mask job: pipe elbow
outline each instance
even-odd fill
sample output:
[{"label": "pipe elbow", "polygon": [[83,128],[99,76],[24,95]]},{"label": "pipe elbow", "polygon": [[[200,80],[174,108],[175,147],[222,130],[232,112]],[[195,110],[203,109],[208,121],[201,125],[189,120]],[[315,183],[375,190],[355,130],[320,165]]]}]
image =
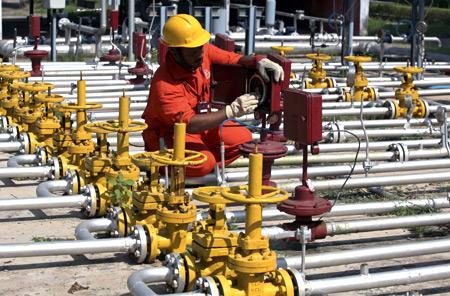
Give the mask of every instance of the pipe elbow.
[{"label": "pipe elbow", "polygon": [[51,181],[42,182],[37,186],[36,191],[38,197],[58,196],[61,194],[56,194],[56,192],[64,192],[65,194],[68,185],[68,181],[66,180],[53,180]]},{"label": "pipe elbow", "polygon": [[128,278],[127,283],[128,288],[132,295],[137,296],[154,296],[159,295],[154,292],[151,288],[146,285],[150,284],[165,281],[170,277],[172,272],[170,268],[166,267],[158,267],[156,268],[150,268],[141,270],[135,272]]},{"label": "pipe elbow", "polygon": [[114,222],[109,219],[103,218],[99,218],[101,219],[94,219],[85,221],[81,223],[76,227],[75,232],[75,236],[77,240],[92,240],[96,239],[93,234],[95,232],[102,232],[109,231],[113,229],[113,223]]}]

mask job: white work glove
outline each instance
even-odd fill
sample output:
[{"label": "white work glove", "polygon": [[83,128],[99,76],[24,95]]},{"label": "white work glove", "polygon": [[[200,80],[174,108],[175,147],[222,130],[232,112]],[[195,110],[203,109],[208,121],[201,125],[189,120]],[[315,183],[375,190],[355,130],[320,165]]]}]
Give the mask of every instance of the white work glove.
[{"label": "white work glove", "polygon": [[226,106],[225,110],[227,118],[236,118],[253,112],[256,107],[257,107],[258,103],[256,96],[248,94],[244,94],[235,99],[231,104]]},{"label": "white work glove", "polygon": [[284,72],[282,67],[278,64],[272,61],[267,58],[263,58],[256,64],[256,68],[262,77],[266,82],[269,82],[270,80],[269,76],[267,72],[269,70],[274,72],[273,78],[274,77],[275,82],[279,82],[284,80]]}]

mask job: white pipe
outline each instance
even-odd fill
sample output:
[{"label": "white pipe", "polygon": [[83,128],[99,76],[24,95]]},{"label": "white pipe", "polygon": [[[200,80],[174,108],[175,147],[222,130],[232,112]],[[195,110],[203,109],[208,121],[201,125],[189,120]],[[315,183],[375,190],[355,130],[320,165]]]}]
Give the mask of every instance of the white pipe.
[{"label": "white pipe", "polygon": [[[386,246],[368,247],[349,250],[329,252],[325,252],[317,254],[311,254],[306,256],[305,261],[305,268],[320,268],[334,266],[368,262],[373,261],[393,259],[433,254],[448,252],[450,252],[450,239],[446,238],[447,239],[430,240],[424,241],[403,243]],[[277,268],[288,268],[299,269],[301,268],[302,256],[290,256],[283,258],[277,258]]]},{"label": "white pipe", "polygon": [[[345,185],[345,189],[370,187],[383,186],[402,185],[424,183],[437,183],[450,181],[450,172],[437,172],[435,173],[428,173],[386,176],[371,176],[364,178],[350,178]],[[312,184],[317,191],[324,190],[337,189],[341,188],[346,179],[342,178],[343,179],[325,180],[315,180]],[[290,192],[294,192],[296,186],[301,184],[296,182],[282,183],[278,183],[278,187],[286,190]]]},{"label": "white pipe", "polygon": [[0,178],[51,178],[53,173],[53,168],[50,166],[41,166],[27,167],[23,166],[25,167],[12,167],[0,168]]},{"label": "white pipe", "polygon": [[16,152],[20,151],[21,148],[22,150],[22,143],[17,141],[13,141],[15,142],[0,142],[0,152]]},{"label": "white pipe", "polygon": [[24,154],[20,155],[17,155],[12,157],[8,160],[7,165],[9,167],[20,167],[24,165],[36,165],[38,161],[38,156],[35,154]]},{"label": "white pipe", "polygon": [[327,236],[331,236],[352,233],[376,231],[381,230],[385,230],[423,226],[441,225],[450,223],[450,213],[436,213],[432,214],[428,214],[407,216],[384,218],[370,219],[336,222],[328,221],[326,222]]},{"label": "white pipe", "polygon": [[450,276],[450,264],[442,264],[433,266],[407,269],[370,274],[366,274],[333,278],[310,280],[299,284],[304,284],[299,286],[301,295],[324,295],[332,293],[336,293],[384,287],[418,283],[449,278]]},{"label": "white pipe", "polygon": [[[434,160],[410,161],[405,162],[379,163],[370,168],[369,174],[405,171],[435,169],[450,168],[450,159],[438,159]],[[308,177],[322,177],[329,176],[348,175],[354,165],[339,165],[334,166],[324,166],[308,167]],[[301,178],[302,174],[301,170],[298,168],[286,168],[280,169],[272,168],[271,175],[271,180],[275,180],[297,178]],[[225,172],[225,182],[242,182],[248,180],[248,171],[239,171],[237,172]],[[363,164],[358,163],[354,168],[353,174],[364,174],[366,171]],[[208,176],[204,179],[207,180]]]},{"label": "white pipe", "polygon": [[52,197],[26,198],[14,199],[0,199],[0,211],[26,210],[41,209],[66,208],[82,208],[88,199],[88,197],[84,195],[66,195],[68,196]]},{"label": "white pipe", "polygon": [[98,253],[121,252],[127,253],[135,249],[138,244],[136,238],[127,237],[121,238],[80,241],[66,241],[44,242],[34,243],[12,244],[0,244],[0,258],[32,257],[43,256],[70,255],[93,254]]},{"label": "white pipe", "polygon": [[38,197],[53,196],[60,196],[55,192],[61,191],[65,192],[67,188],[68,184],[68,180],[51,180],[53,181],[48,181],[40,183],[37,187],[36,189],[36,193]]}]

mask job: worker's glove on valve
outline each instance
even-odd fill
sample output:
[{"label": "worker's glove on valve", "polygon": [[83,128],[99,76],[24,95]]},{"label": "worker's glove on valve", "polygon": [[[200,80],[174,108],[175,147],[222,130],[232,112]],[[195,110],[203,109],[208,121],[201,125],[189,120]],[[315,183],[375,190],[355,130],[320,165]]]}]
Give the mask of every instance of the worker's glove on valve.
[{"label": "worker's glove on valve", "polygon": [[257,62],[256,67],[256,68],[262,77],[266,82],[270,81],[269,75],[268,75],[267,71],[273,71],[273,75],[274,79],[276,82],[280,82],[284,80],[284,72],[282,67],[278,64],[272,61],[267,58],[264,58]]},{"label": "worker's glove on valve", "polygon": [[258,100],[256,96],[248,94],[244,94],[235,99],[231,104],[226,106],[225,110],[227,119],[228,118],[236,118],[250,113],[254,111],[258,104]]}]

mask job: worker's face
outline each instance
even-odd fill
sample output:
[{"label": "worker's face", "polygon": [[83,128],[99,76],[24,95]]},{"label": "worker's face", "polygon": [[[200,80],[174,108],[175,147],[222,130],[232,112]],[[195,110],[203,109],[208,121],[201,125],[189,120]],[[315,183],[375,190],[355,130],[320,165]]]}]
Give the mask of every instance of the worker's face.
[{"label": "worker's face", "polygon": [[175,57],[180,64],[184,67],[193,71],[194,71],[199,67],[200,67],[203,61],[203,46],[199,46],[201,47],[191,48],[179,48],[177,52],[178,57]]}]

